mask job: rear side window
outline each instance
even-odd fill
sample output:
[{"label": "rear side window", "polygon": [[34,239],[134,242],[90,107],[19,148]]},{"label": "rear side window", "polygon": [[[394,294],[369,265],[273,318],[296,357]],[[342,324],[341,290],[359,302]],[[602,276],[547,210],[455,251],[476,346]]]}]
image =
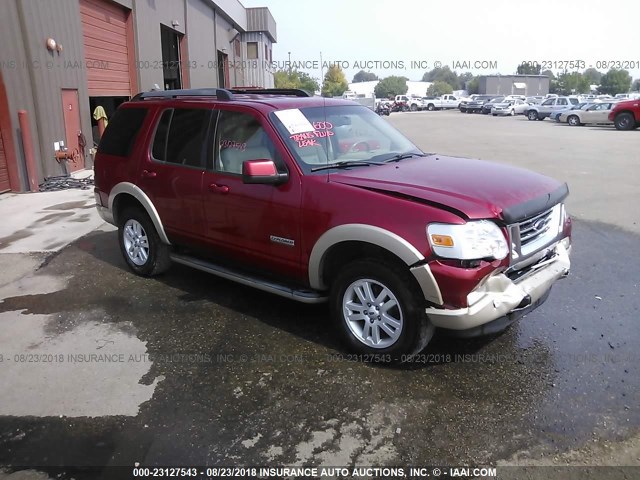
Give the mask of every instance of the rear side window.
[{"label": "rear side window", "polygon": [[147,113],[147,109],[141,108],[125,108],[117,110],[110,120],[98,147],[98,151],[103,154],[126,157],[130,154]]},{"label": "rear side window", "polygon": [[152,149],[152,155],[154,159],[159,161],[179,164],[187,166],[204,168],[204,140],[210,117],[210,111],[205,109],[170,109],[164,111],[157,126]]}]

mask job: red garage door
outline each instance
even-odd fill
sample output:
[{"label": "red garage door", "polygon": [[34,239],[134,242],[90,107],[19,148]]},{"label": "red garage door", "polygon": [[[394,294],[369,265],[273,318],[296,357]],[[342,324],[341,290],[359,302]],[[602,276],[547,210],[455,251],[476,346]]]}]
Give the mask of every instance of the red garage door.
[{"label": "red garage door", "polygon": [[130,12],[117,4],[104,0],[80,0],[80,7],[85,55],[85,59],[87,63],[88,87],[89,96],[130,96],[133,91],[131,77],[133,70],[131,63],[133,56],[129,19]]},{"label": "red garage door", "polygon": [[8,171],[6,153],[5,155],[4,143],[2,137],[2,131],[0,126],[0,193],[10,190],[10,185]]}]

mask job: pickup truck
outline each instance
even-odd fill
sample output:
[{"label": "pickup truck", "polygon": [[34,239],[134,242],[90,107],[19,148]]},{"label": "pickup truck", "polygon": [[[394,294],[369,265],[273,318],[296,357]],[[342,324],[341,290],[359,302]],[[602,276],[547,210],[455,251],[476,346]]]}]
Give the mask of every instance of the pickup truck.
[{"label": "pickup truck", "polygon": [[552,97],[548,98],[538,105],[531,105],[531,108],[525,113],[529,121],[539,120],[543,120],[548,117],[554,112],[561,110],[564,110],[573,105],[577,105],[580,103],[578,98],[561,96],[563,97]]},{"label": "pickup truck", "polygon": [[395,103],[403,103],[406,105],[406,109],[402,109],[405,111],[407,110],[414,111],[422,110],[424,107],[421,99],[420,98],[407,95],[395,95]]},{"label": "pickup truck", "polygon": [[455,109],[459,107],[461,99],[453,95],[442,95],[442,96],[429,99],[423,99],[424,108],[429,111],[445,109]]},{"label": "pickup truck", "polygon": [[631,130],[640,127],[640,99],[633,99],[635,100],[622,101],[615,105],[608,115],[608,120],[613,121],[617,130]]}]

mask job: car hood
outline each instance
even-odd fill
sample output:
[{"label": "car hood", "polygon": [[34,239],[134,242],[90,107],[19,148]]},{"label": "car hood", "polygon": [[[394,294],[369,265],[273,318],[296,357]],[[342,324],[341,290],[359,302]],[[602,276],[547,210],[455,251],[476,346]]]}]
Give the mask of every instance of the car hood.
[{"label": "car hood", "polygon": [[565,196],[561,190],[567,187],[556,180],[528,170],[479,160],[430,154],[425,157],[416,157],[379,166],[360,167],[331,174],[331,181],[429,204],[452,212],[466,219],[500,218],[510,223],[549,207]]},{"label": "car hood", "polygon": [[503,108],[511,106],[511,104],[507,102],[503,103],[497,103],[491,104],[495,107],[499,107]]}]

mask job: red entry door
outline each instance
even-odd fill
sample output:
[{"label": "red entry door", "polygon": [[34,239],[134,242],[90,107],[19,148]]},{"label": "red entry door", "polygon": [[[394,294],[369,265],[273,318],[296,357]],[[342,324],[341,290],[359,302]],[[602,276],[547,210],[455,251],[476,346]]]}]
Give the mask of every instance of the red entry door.
[{"label": "red entry door", "polygon": [[78,94],[77,89],[62,89],[62,96],[63,114],[65,130],[65,146],[72,152],[77,151],[78,155],[74,157],[75,161],[67,160],[67,172],[71,172],[84,169],[85,165],[84,160],[84,152],[80,145],[79,139],[82,134],[81,127],[81,123]]}]

